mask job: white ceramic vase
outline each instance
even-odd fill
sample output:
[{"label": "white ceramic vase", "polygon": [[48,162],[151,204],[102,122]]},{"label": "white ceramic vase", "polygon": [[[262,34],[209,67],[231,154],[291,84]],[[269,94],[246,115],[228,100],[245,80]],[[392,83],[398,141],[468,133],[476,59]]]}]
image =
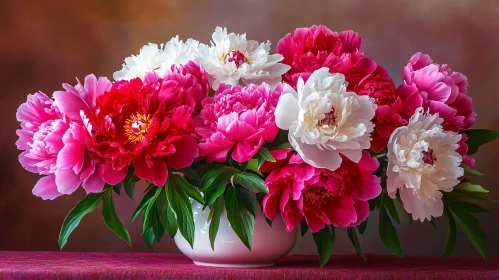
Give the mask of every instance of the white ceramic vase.
[{"label": "white ceramic vase", "polygon": [[286,232],[285,225],[280,216],[274,221],[271,228],[267,223],[257,204],[257,212],[255,218],[255,226],[254,235],[252,241],[252,251],[245,247],[231,227],[226,215],[225,210],[222,214],[218,232],[215,242],[214,250],[212,250],[209,239],[209,224],[207,220],[209,213],[209,209],[202,210],[203,206],[196,202],[192,201],[195,225],[195,236],[193,250],[181,234],[177,233],[174,239],[176,244],[182,253],[189,257],[196,265],[239,268],[260,267],[267,267],[275,265],[277,261],[289,253],[294,246],[297,240],[297,231]]}]

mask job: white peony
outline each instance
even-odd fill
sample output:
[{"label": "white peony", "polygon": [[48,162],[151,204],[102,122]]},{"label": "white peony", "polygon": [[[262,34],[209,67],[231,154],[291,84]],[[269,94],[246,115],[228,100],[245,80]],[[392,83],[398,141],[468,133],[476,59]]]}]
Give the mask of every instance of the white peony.
[{"label": "white peony", "polygon": [[398,190],[405,209],[408,213],[412,213],[413,220],[423,220],[441,216],[443,212],[442,191],[449,192],[459,183],[459,178],[463,176],[464,172],[460,165],[462,161],[462,156],[456,152],[461,135],[454,132],[444,131],[442,125],[443,119],[437,115],[426,114],[420,107],[411,118],[407,126],[397,128],[391,135],[388,146],[388,152],[387,189],[390,197],[395,198]]},{"label": "white peony", "polygon": [[190,38],[185,42],[181,41],[177,35],[168,42],[159,46],[156,44],[150,43],[141,49],[138,55],[133,55],[125,59],[122,70],[115,72],[113,76],[114,80],[129,80],[137,77],[143,79],[148,72],[155,71],[160,75],[172,70],[170,66],[175,65],[184,64],[191,60],[199,63],[198,47],[199,49],[199,42]]},{"label": "white peony", "polygon": [[217,89],[220,83],[224,83],[234,85],[238,84],[240,79],[245,83],[250,83],[261,84],[263,81],[273,87],[281,80],[281,75],[289,70],[290,66],[279,63],[283,58],[282,55],[278,54],[269,55],[270,45],[269,41],[260,44],[256,41],[246,39],[246,34],[238,34],[232,33],[228,34],[226,28],[217,27],[212,36],[211,46],[200,44],[200,50],[201,62],[206,71],[210,76],[213,89]]},{"label": "white peony", "polygon": [[336,170],[341,164],[342,160],[340,153],[354,162],[358,163],[362,155],[362,150],[370,148],[370,133],[374,130],[374,125],[371,121],[375,114],[376,106],[368,96],[360,96],[355,93],[346,90],[347,85],[343,74],[330,74],[328,68],[322,68],[312,73],[306,83],[300,77],[297,86],[297,91],[286,84],[284,90],[285,94],[281,96],[275,111],[276,125],[283,130],[289,130],[289,140],[292,146],[300,155],[304,161],[317,168],[326,168],[330,170]]}]

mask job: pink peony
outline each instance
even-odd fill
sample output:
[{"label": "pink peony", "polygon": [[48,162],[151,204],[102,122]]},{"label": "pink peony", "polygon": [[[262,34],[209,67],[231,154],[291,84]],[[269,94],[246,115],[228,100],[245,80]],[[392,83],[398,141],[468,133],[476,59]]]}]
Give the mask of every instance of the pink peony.
[{"label": "pink peony", "polygon": [[28,99],[26,103],[22,104],[19,108],[16,115],[17,120],[21,122],[21,129],[16,131],[19,138],[16,143],[18,149],[23,151],[19,156],[19,160],[22,166],[28,171],[42,175],[47,175],[38,181],[33,190],[33,194],[44,199],[53,199],[61,195],[56,186],[54,174],[57,168],[57,158],[60,151],[64,145],[62,140],[63,136],[69,127],[68,120],[61,113],[59,109],[54,105],[52,100],[43,93],[38,92],[32,95],[28,95]]},{"label": "pink peony", "polygon": [[340,33],[334,32],[324,26],[317,26],[315,25],[309,28],[299,28],[295,30],[294,34],[289,33],[277,43],[277,52],[284,57],[282,63],[290,65],[291,69],[283,75],[283,81],[295,87],[300,75],[305,81],[311,73],[323,67],[328,67],[331,73],[340,73],[345,75],[349,85],[349,91],[365,76],[372,73],[377,67],[376,63],[371,59],[367,58],[364,53],[360,51],[362,39],[359,34],[352,31],[344,31]]},{"label": "pink peony", "polygon": [[199,142],[200,156],[205,157],[208,162],[225,162],[229,150],[233,149],[232,158],[239,162],[245,162],[249,160],[255,155],[265,142],[272,142],[278,133],[278,128],[275,123],[274,112],[279,98],[282,92],[283,85],[279,83],[273,92],[266,83],[259,86],[251,84],[245,87],[222,84],[217,91],[215,97],[209,97],[203,101],[203,108],[197,121],[196,130],[200,138]]},{"label": "pink peony", "polygon": [[472,108],[472,99],[466,95],[468,85],[466,76],[461,73],[452,71],[446,64],[440,65],[433,63],[429,55],[418,53],[413,55],[404,69],[403,78],[403,82],[398,89],[398,93],[402,99],[410,98],[420,105],[415,108],[422,106],[432,114],[438,113],[440,117],[444,119],[443,126],[445,130],[457,132],[464,129],[469,129],[474,122],[476,115]]},{"label": "pink peony", "polygon": [[272,171],[268,176],[265,182],[270,191],[263,201],[264,213],[273,221],[279,212],[287,226],[287,231],[292,231],[304,218],[312,232],[320,231],[325,225],[332,225],[340,227],[354,227],[366,220],[369,214],[369,206],[367,201],[376,197],[381,193],[380,178],[370,174],[379,166],[378,161],[370,156],[367,151],[363,151],[362,157],[358,164],[344,158],[341,167],[334,171],[326,169],[317,169],[305,163],[298,155],[294,154],[285,158],[281,156],[287,164]]}]

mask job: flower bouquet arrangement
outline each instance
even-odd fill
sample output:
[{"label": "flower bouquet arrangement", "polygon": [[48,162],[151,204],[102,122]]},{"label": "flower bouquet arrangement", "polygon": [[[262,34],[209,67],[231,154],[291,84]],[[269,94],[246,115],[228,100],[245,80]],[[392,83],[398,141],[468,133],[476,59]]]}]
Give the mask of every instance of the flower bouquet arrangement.
[{"label": "flower bouquet arrangement", "polygon": [[[499,137],[499,131],[471,128],[475,119],[466,76],[432,60],[428,54],[415,53],[403,69],[403,82],[396,87],[387,70],[361,51],[362,36],[352,31],[334,32],[323,26],[297,29],[277,42],[277,54],[270,54],[270,42],[260,43],[217,26],[209,45],[191,39],[182,42],[177,36],[162,45],[148,44],[138,54],[126,58],[122,69],[114,74],[114,81],[90,75],[75,85],[65,84],[50,97],[40,92],[28,96],[28,101],[19,107],[16,118],[21,122],[16,145],[22,151],[18,160],[27,171],[42,175],[32,192],[43,199],[54,199],[82,188],[88,193],[69,213],[63,223],[59,238],[60,249],[84,216],[96,209],[100,202],[105,223],[116,234],[131,245],[130,236],[114,210],[113,196],[125,192],[132,200],[135,191],[146,192],[132,216],[132,221],[141,215],[144,241],[150,246],[165,234],[172,237],[179,233],[193,246],[195,228],[191,203],[195,200],[209,211],[209,238],[213,249],[223,211],[233,230],[247,248],[251,251],[257,206],[263,211],[269,224],[280,215],[289,232],[301,226],[301,234],[311,231],[319,253],[321,266],[330,258],[335,238],[335,228],[345,228],[357,252],[364,258],[358,236],[365,231],[370,213],[379,212],[379,237],[390,251],[401,258],[402,250],[394,223],[400,224],[403,219],[433,222],[442,216],[448,223],[448,233],[444,256],[450,255],[456,245],[456,231],[458,226],[464,231],[480,254],[486,259],[485,235],[475,215],[487,211],[475,202],[492,199],[483,187],[472,183],[471,178],[483,175],[474,169],[473,155],[482,145]],[[147,189],[135,190],[135,183],[146,180]]]}]

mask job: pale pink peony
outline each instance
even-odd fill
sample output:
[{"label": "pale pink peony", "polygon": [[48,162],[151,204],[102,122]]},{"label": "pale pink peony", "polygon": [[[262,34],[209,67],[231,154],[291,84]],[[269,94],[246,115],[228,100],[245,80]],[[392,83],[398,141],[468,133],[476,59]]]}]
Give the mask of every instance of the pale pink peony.
[{"label": "pale pink peony", "polygon": [[277,52],[284,57],[282,63],[290,65],[291,69],[283,75],[283,81],[293,86],[297,84],[298,78],[301,77],[306,81],[310,74],[323,67],[329,68],[330,73],[339,73],[344,74],[349,85],[348,89],[351,90],[362,78],[376,70],[377,66],[375,62],[371,59],[366,57],[364,53],[360,51],[362,40],[361,36],[357,33],[352,31],[334,32],[324,26],[318,26],[314,25],[309,28],[297,28],[293,34],[289,33],[277,43]]},{"label": "pale pink peony", "polygon": [[440,65],[433,62],[428,54],[417,53],[413,55],[404,69],[403,78],[403,82],[398,89],[398,93],[402,99],[410,98],[416,103],[413,114],[416,108],[422,107],[429,110],[430,114],[438,113],[440,117],[444,119],[443,126],[445,130],[457,132],[464,129],[468,129],[473,125],[476,115],[472,108],[472,99],[466,95],[468,85],[466,76],[461,73],[452,71],[446,64]]},{"label": "pale pink peony", "polygon": [[259,86],[251,84],[244,87],[221,84],[216,93],[215,97],[206,98],[203,102],[203,108],[197,120],[196,131],[200,137],[199,143],[200,157],[206,157],[207,162],[225,162],[229,150],[233,149],[232,158],[239,162],[245,162],[249,160],[255,155],[265,142],[273,142],[278,132],[278,128],[275,123],[274,111],[282,91],[282,84],[278,84],[274,91],[266,83]]},{"label": "pale pink peony", "polygon": [[379,165],[378,161],[370,156],[367,151],[363,151],[361,159],[358,164],[344,158],[340,167],[334,171],[316,168],[303,162],[299,155],[292,153],[285,157],[281,151],[272,153],[287,164],[278,163],[273,165],[264,165],[262,171],[267,171],[272,167],[277,167],[268,176],[265,182],[270,191],[263,201],[264,212],[269,219],[274,220],[277,214],[280,213],[288,231],[292,231],[304,218],[312,232],[320,231],[325,225],[333,225],[339,227],[351,227],[356,226],[367,219],[369,212],[368,200],[376,197],[381,193],[380,178],[372,174]]}]

